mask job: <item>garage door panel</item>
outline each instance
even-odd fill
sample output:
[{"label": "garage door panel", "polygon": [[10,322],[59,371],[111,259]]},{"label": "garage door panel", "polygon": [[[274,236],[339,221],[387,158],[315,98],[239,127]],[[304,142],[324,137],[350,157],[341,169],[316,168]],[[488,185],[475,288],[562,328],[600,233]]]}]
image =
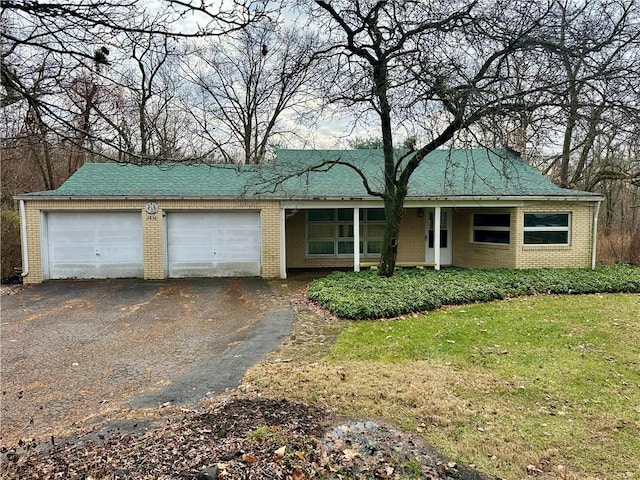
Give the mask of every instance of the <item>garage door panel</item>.
[{"label": "garage door panel", "polygon": [[216,251],[215,257],[218,261],[222,260],[229,261],[249,261],[258,262],[260,259],[259,245],[251,244],[236,244],[224,246],[225,248]]},{"label": "garage door panel", "polygon": [[213,231],[210,229],[204,229],[197,232],[188,231],[185,226],[184,230],[180,229],[169,229],[168,234],[168,243],[174,245],[178,243],[185,245],[213,245]]},{"label": "garage door panel", "polygon": [[99,248],[95,249],[96,253],[96,257],[95,261],[97,265],[108,263],[118,264],[137,263],[142,257],[142,247],[134,248],[129,248],[123,249],[120,244],[116,245],[104,245]]},{"label": "garage door panel", "polygon": [[[55,276],[50,277],[53,279],[98,279],[121,278],[138,278],[143,276],[139,264],[135,263],[103,264],[99,265],[83,263],[64,263],[56,266],[55,271]],[[77,272],[86,272],[90,270],[91,273],[87,274]]]},{"label": "garage door panel", "polygon": [[205,263],[211,263],[211,255],[201,249],[186,249],[188,248],[177,249],[173,248],[171,252],[171,260],[173,264],[180,262]]},{"label": "garage door panel", "polygon": [[228,276],[259,276],[261,272],[261,246],[260,217],[258,212],[169,212],[167,216],[167,252],[170,277],[205,277]]},{"label": "garage door panel", "polygon": [[126,229],[118,226],[118,230],[110,231],[102,231],[97,233],[97,240],[102,244],[118,246],[123,244],[123,242],[129,244],[136,244],[140,238],[139,232]]},{"label": "garage door panel", "polygon": [[134,249],[133,248],[125,249],[118,245],[105,245],[97,247],[93,245],[84,245],[80,246],[71,244],[67,246],[57,246],[49,248],[50,258],[54,258],[52,263],[63,261],[67,263],[89,264],[120,263],[139,263],[142,253],[142,247]]},{"label": "garage door panel", "polygon": [[93,245],[96,241],[96,237],[94,232],[78,228],[65,228],[62,226],[58,226],[53,228],[49,225],[48,230],[48,238],[49,244],[53,246],[64,245],[70,246],[81,245]]},{"label": "garage door panel", "polygon": [[99,219],[99,223],[106,228],[117,228],[126,227],[135,228],[140,226],[140,215],[136,212],[91,212],[83,211],[81,212],[50,212],[48,216],[48,224],[50,228],[70,228],[85,229],[88,221]]},{"label": "garage door panel", "polygon": [[236,242],[247,245],[254,245],[260,241],[257,241],[259,233],[259,228],[241,228],[233,227],[235,228],[223,229],[219,229],[215,230],[215,239],[222,242]]},{"label": "garage door panel", "polygon": [[255,262],[239,262],[224,261],[220,262],[191,262],[183,264],[177,263],[173,265],[171,272],[171,278],[182,278],[225,277],[237,277],[260,276],[260,269]]},{"label": "garage door panel", "polygon": [[86,261],[82,261],[79,259],[90,259],[94,251],[93,246],[89,244],[85,245],[75,245],[70,243],[66,245],[57,245],[49,247],[49,255],[50,259],[50,264],[54,263],[58,263],[62,261],[66,263],[79,263],[86,264]]},{"label": "garage door panel", "polygon": [[140,214],[136,212],[49,212],[47,216],[47,242],[48,278],[56,279],[75,278],[118,278],[143,277],[142,227]]}]

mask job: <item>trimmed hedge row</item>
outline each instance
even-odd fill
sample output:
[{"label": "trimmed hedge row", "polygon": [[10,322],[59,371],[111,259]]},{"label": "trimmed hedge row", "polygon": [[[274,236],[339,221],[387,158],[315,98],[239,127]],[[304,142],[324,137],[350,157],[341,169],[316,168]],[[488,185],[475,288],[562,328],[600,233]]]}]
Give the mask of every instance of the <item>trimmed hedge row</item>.
[{"label": "trimmed hedge row", "polygon": [[314,280],[309,287],[308,298],[318,303],[337,316],[349,319],[389,318],[410,313],[432,310],[442,306],[489,301],[511,297],[539,294],[640,293],[640,268],[628,265],[600,266],[595,269],[541,269],[521,270],[489,269],[485,270],[449,268],[439,271],[411,269],[399,270],[390,278],[381,277],[374,271],[350,272],[335,272],[322,279]]}]

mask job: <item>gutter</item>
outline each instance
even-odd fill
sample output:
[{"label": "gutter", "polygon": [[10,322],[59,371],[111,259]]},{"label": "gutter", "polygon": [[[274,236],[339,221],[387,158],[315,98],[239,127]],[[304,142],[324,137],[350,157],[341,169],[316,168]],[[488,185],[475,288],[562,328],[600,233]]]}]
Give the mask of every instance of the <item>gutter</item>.
[{"label": "gutter", "polygon": [[21,231],[22,253],[22,260],[23,262],[21,276],[23,278],[27,276],[29,272],[28,251],[27,235],[26,224],[26,216],[24,200],[20,200],[20,221]]},{"label": "gutter", "polygon": [[596,266],[597,237],[598,231],[598,222],[599,212],[602,200],[598,200],[596,206],[593,219],[593,223],[592,232],[593,232],[592,239],[592,258],[591,267],[593,271]]},{"label": "gutter", "polygon": [[[57,200],[61,201],[90,200],[102,201],[107,200],[125,200],[144,201],[151,198],[157,200],[227,200],[264,201],[299,202],[330,201],[375,201],[380,199],[369,196],[309,196],[299,197],[293,196],[227,195],[169,195],[153,193],[126,195],[31,195],[27,194],[17,195],[12,198],[19,200],[44,201]],[[577,195],[573,196],[561,195],[556,196],[552,195],[489,195],[483,196],[461,195],[455,196],[407,197],[405,201],[405,206],[414,206],[418,203],[425,202],[493,201],[575,201],[580,202],[585,201],[590,202],[604,200],[600,195]]]}]

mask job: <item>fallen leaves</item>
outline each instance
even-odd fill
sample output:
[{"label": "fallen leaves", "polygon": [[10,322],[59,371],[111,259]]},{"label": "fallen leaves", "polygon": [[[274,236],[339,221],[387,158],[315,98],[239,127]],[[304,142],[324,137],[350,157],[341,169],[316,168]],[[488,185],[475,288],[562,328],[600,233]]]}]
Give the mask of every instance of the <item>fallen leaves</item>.
[{"label": "fallen leaves", "polygon": [[[85,438],[57,439],[55,445],[47,443],[46,450],[42,446],[38,449],[20,446],[4,451],[0,457],[0,478],[8,480],[27,478],[93,478],[99,480],[118,478],[139,480],[190,478],[204,479],[244,478],[249,480],[267,478],[302,480],[309,477],[316,468],[312,460],[319,457],[317,436],[321,435],[325,414],[316,408],[300,403],[281,400],[258,398],[232,398],[224,400],[207,412],[184,412],[178,417],[169,417],[154,428],[136,433],[113,433],[94,440]],[[261,438],[252,438],[246,433],[259,430],[269,434]],[[290,448],[297,453],[286,455]]]},{"label": "fallen leaves", "polygon": [[243,454],[240,459],[241,459],[242,462],[249,463],[254,463],[258,460],[256,456],[252,454]]},{"label": "fallen leaves", "polygon": [[434,480],[449,479],[483,478],[476,473],[470,474],[453,462],[446,462],[421,443],[417,437],[374,422],[353,422],[337,426],[325,433],[321,447],[322,457],[320,477],[357,479],[355,480],[414,478]]},{"label": "fallen leaves", "polygon": [[283,446],[279,448],[274,452],[274,458],[273,456],[274,461],[279,461],[284,457],[286,450],[286,446]]},{"label": "fallen leaves", "polygon": [[526,471],[527,475],[533,476],[538,475],[543,473],[544,472],[535,465],[531,464],[530,464],[526,466]]},{"label": "fallen leaves", "polygon": [[104,435],[97,441],[82,439],[56,439],[56,445],[48,445],[49,451],[20,447],[3,451],[0,466],[0,478],[9,480],[27,478],[91,478],[95,480],[117,479],[168,480],[187,478],[201,480],[242,478],[248,480],[270,478],[286,480],[303,480],[315,478],[347,478],[355,480],[410,478],[433,480],[480,478],[475,474],[466,478],[456,464],[442,461],[412,435],[370,422],[354,422],[340,425],[325,431],[325,414],[314,407],[295,402],[256,397],[226,399],[205,413],[184,412],[178,417],[167,417],[162,426],[136,433]]},{"label": "fallen leaves", "polygon": [[345,459],[350,460],[360,457],[359,453],[357,451],[350,449],[346,449],[342,451],[343,454]]}]

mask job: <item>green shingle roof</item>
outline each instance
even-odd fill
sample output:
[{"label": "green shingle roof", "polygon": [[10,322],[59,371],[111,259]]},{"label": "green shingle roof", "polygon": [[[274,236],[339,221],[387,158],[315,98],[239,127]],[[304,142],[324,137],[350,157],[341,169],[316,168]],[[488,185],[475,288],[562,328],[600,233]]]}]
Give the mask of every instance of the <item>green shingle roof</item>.
[{"label": "green shingle roof", "polygon": [[[290,150],[280,149],[275,162],[258,166],[203,165],[143,166],[109,163],[85,164],[57,190],[19,196],[24,198],[43,197],[131,197],[135,196],[228,198],[233,197],[297,199],[365,198],[369,197],[357,172],[344,165],[326,165],[321,172],[311,169],[324,161],[345,161],[359,168],[369,180],[371,189],[381,191],[383,187],[382,176],[383,158],[381,150]],[[458,150],[437,150],[428,155],[410,179],[408,198],[548,196],[555,197],[586,197],[594,194],[560,188],[508,150],[462,149]]]}]

